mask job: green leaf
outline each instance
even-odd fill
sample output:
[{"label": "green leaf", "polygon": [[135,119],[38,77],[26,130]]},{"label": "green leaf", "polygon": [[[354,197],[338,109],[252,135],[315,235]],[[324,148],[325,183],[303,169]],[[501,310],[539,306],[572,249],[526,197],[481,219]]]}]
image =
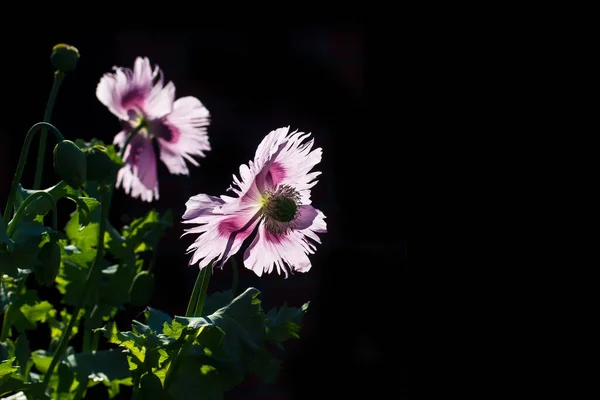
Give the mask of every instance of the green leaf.
[{"label": "green leaf", "polygon": [[48,315],[49,311],[53,309],[53,305],[47,301],[43,301],[32,305],[25,304],[19,308],[25,318],[29,321],[34,328],[38,328],[36,322],[45,322]]},{"label": "green leaf", "polygon": [[45,350],[39,349],[31,352],[31,357],[33,361],[34,365],[39,372],[43,374],[47,372],[49,367],[54,354],[54,353]]},{"label": "green leaf", "polygon": [[[99,223],[86,221],[81,215],[80,211],[78,210],[71,214],[70,218],[65,227],[65,231],[71,243],[81,250],[84,251],[95,251],[98,241],[99,227]],[[89,222],[82,229],[83,222]]]},{"label": "green leaf", "polygon": [[[67,395],[69,394],[75,385],[75,380],[74,373],[65,362],[61,362],[58,366],[57,372],[59,381],[57,387],[57,392],[58,396],[67,399],[72,397]],[[61,394],[65,394],[65,396],[61,396]]]},{"label": "green leaf", "polygon": [[15,361],[16,357],[12,357],[12,358],[5,360],[0,363],[0,377],[10,374],[17,371],[19,367],[16,367],[12,366],[13,362]]},{"label": "green leaf", "polygon": [[151,372],[146,374],[141,378],[140,385],[140,390],[138,398],[141,400],[166,400],[167,398],[163,388],[161,380],[158,376]]},{"label": "green leaf", "polygon": [[222,291],[216,292],[206,297],[203,309],[203,314],[208,315],[213,313],[219,309],[226,306],[231,303],[234,297],[231,289],[226,291]]},{"label": "green leaf", "polygon": [[230,303],[211,314],[204,317],[189,318],[176,316],[175,320],[191,328],[197,328],[202,326],[213,325],[218,327],[226,333],[225,338],[223,343],[224,349],[228,354],[235,357],[239,352],[240,343],[249,346],[252,350],[257,350],[264,338],[265,334],[265,319],[260,305],[260,301],[257,297],[260,292],[254,288],[248,288]]},{"label": "green leaf", "polygon": [[299,334],[302,324],[303,318],[309,306],[309,301],[299,308],[293,307],[288,307],[286,303],[279,309],[274,308],[266,314],[267,320],[267,339],[275,343],[280,347],[280,342],[286,341],[292,338],[297,339],[299,338]]},{"label": "green leaf", "polygon": [[128,353],[137,359],[135,360],[144,363],[146,351],[144,340],[140,337],[131,332],[120,332],[117,328],[115,323],[111,322],[103,328],[97,330],[103,332],[109,343],[116,344],[128,350]]},{"label": "green leaf", "polygon": [[167,228],[172,227],[172,214],[169,209],[161,218],[158,212],[151,210],[143,217],[136,219],[127,227],[123,231],[123,235],[127,240],[127,244],[135,253],[152,250],[158,243],[161,238],[164,234]]},{"label": "green leaf", "polygon": [[54,232],[49,228],[33,221],[20,220],[18,225],[15,230],[12,237],[15,243],[14,250],[9,254],[12,261],[18,268],[25,269],[31,269],[40,262],[37,257],[40,250],[40,245],[47,240],[47,235]]},{"label": "green leaf", "polygon": [[99,207],[100,203],[97,199],[89,197],[77,197],[76,200],[77,205],[79,228],[80,230],[86,227],[91,222],[99,223],[100,215],[100,211]]},{"label": "green leaf", "polygon": [[[4,223],[0,223],[0,255],[1,255],[8,252],[13,250],[14,248],[14,241],[8,236]],[[1,269],[1,265],[0,263],[0,267]]]},{"label": "green leaf", "polygon": [[109,382],[115,380],[125,380],[131,377],[131,375],[125,355],[119,349],[110,349],[91,352],[77,353],[66,357],[66,364],[80,377],[87,377],[96,382],[101,381]]},{"label": "green leaf", "polygon": [[17,339],[15,343],[15,356],[20,368],[20,375],[25,376],[26,368],[29,360],[30,354],[29,342],[25,333],[21,333]]},{"label": "green leaf", "polygon": [[181,364],[177,375],[173,382],[168,389],[168,393],[172,400],[186,400],[196,398],[200,392],[203,400],[223,400],[225,389],[221,384],[216,372],[208,370],[190,360]]},{"label": "green leaf", "polygon": [[145,311],[146,321],[147,325],[155,332],[162,332],[165,328],[165,324],[169,325],[173,319],[170,315],[159,310],[151,307],[146,307]]}]

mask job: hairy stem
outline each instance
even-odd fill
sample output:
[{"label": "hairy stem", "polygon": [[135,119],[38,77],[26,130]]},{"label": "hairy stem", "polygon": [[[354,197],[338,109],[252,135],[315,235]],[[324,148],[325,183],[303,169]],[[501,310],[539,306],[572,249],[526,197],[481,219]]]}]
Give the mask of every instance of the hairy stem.
[{"label": "hairy stem", "polygon": [[16,229],[23,214],[30,203],[34,201],[43,197],[47,198],[51,201],[52,207],[52,226],[53,230],[57,231],[57,214],[56,201],[52,195],[44,191],[40,191],[31,195],[25,199],[16,212],[14,217],[8,226],[7,233],[10,238]]},{"label": "hairy stem", "polygon": [[26,161],[33,136],[41,127],[47,127],[56,136],[58,143],[64,140],[63,135],[52,124],[45,122],[38,122],[31,127],[26,136],[21,152],[16,172],[12,182],[7,203],[5,209],[3,220],[6,227],[13,213],[13,205],[18,187],[25,167]]},{"label": "hairy stem", "polygon": [[[47,132],[45,127],[44,127],[40,136],[36,168],[33,189],[38,190],[41,184],[42,177],[44,166],[43,167],[44,162],[46,142]],[[49,122],[57,95],[60,87],[65,75],[63,72],[57,70],[54,74],[54,79],[50,94],[45,109],[43,121],[45,122]]]}]

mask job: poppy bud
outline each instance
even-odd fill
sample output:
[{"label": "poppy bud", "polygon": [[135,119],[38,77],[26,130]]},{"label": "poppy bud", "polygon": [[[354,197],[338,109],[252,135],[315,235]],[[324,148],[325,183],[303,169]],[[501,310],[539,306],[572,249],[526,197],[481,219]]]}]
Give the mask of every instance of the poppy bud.
[{"label": "poppy bud", "polygon": [[51,56],[51,62],[54,67],[58,70],[62,72],[70,72],[74,71],[78,60],[80,56],[78,49],[73,46],[65,44],[58,44],[53,47],[53,50]]},{"label": "poppy bud", "polygon": [[154,275],[146,271],[142,271],[136,275],[133,281],[129,291],[130,303],[135,306],[143,306],[147,304],[150,300],[154,289]]},{"label": "poppy bud", "polygon": [[87,171],[86,157],[82,150],[74,143],[69,140],[63,140],[56,145],[54,149],[54,168],[60,178],[73,188],[80,188],[85,182]]},{"label": "poppy bud", "polygon": [[39,263],[34,267],[34,275],[38,283],[43,286],[50,286],[54,283],[55,279],[59,272],[61,259],[60,246],[55,242],[57,241],[51,239],[43,245],[38,254]]}]

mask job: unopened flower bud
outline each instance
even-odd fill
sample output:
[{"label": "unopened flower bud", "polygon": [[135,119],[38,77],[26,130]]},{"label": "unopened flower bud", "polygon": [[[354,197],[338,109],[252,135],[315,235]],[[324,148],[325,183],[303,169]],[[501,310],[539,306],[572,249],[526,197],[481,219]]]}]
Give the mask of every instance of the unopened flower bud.
[{"label": "unopened flower bud", "polygon": [[63,181],[74,188],[79,188],[85,183],[87,172],[87,166],[86,157],[82,150],[74,143],[68,140],[63,140],[56,145],[54,149],[54,169]]},{"label": "unopened flower bud", "polygon": [[53,50],[51,56],[51,62],[54,67],[58,70],[62,72],[71,72],[75,70],[77,62],[80,56],[78,49],[73,46],[65,44],[58,44],[53,47]]},{"label": "unopened flower bud", "polygon": [[59,272],[61,258],[60,247],[55,240],[52,239],[43,245],[38,254],[39,263],[34,268],[34,275],[38,283],[43,286],[50,286],[54,283],[55,279]]},{"label": "unopened flower bud", "polygon": [[115,165],[108,155],[106,153],[106,148],[99,145],[95,145],[85,150],[87,165],[87,171],[86,180],[102,181],[108,178],[115,169]]},{"label": "unopened flower bud", "polygon": [[133,281],[129,291],[130,303],[135,306],[144,306],[150,301],[154,288],[154,275],[147,271],[142,271],[136,275]]}]

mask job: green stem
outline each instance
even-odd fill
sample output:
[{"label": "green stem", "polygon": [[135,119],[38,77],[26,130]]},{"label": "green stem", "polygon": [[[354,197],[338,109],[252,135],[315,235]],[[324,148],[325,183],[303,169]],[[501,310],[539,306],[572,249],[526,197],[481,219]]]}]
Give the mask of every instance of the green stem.
[{"label": "green stem", "polygon": [[91,347],[92,329],[94,328],[93,324],[95,317],[97,311],[98,313],[98,305],[95,305],[87,314],[85,317],[84,330],[83,344],[82,349],[83,352],[91,352]]},{"label": "green stem", "polygon": [[85,352],[90,352],[91,342],[91,330],[86,328],[84,330],[83,337],[82,352],[87,353]]},{"label": "green stem", "polygon": [[145,123],[141,123],[128,134],[124,142],[119,154],[122,159],[124,157],[125,149],[137,132],[146,126],[146,124]]},{"label": "green stem", "polygon": [[[213,262],[211,262],[199,272],[193,288],[192,294],[189,300],[185,316],[188,317],[193,317],[198,316],[199,312],[201,313],[203,306],[209,279],[212,268]],[[201,304],[200,309],[198,313],[198,305]]]},{"label": "green stem", "polygon": [[232,284],[232,294],[234,298],[236,295],[237,288],[239,279],[239,273],[237,265],[237,263],[234,257],[230,257],[232,268],[233,273]]},{"label": "green stem", "polygon": [[[187,308],[185,315],[187,317],[193,317],[194,315],[196,305],[199,295],[201,286],[202,278],[202,274],[200,270],[198,274],[193,289],[192,294],[189,300]],[[205,269],[207,268],[209,267],[205,267]]]},{"label": "green stem", "polygon": [[100,332],[95,332],[92,334],[92,338],[91,349],[90,349],[92,352],[97,350],[98,348],[100,336]]},{"label": "green stem", "polygon": [[199,275],[202,275],[202,284],[199,295],[197,301],[193,317],[200,317],[202,314],[204,303],[206,298],[208,285],[212,271],[212,263],[207,266],[201,271],[200,271]]},{"label": "green stem", "polygon": [[63,135],[52,125],[46,122],[38,122],[30,128],[25,138],[24,144],[21,150],[20,158],[10,190],[9,195],[4,214],[3,219],[5,226],[7,226],[13,211],[12,209],[18,187],[25,167],[26,161],[33,136],[37,132],[40,127],[48,127],[50,130],[56,137],[59,143],[64,140]]},{"label": "green stem", "polygon": [[40,191],[31,195],[27,197],[19,207],[13,218],[8,226],[7,233],[11,238],[18,225],[20,220],[28,205],[35,200],[39,199],[43,197],[50,199],[52,206],[52,226],[53,230],[57,231],[57,214],[56,201],[52,195],[44,191]]},{"label": "green stem", "polygon": [[108,208],[106,206],[107,190],[103,186],[100,191],[101,193],[101,203],[100,201],[101,214],[99,230],[97,242],[97,252],[92,266],[88,272],[84,286],[70,320],[68,326],[63,333],[45,376],[44,377],[43,386],[44,390],[47,388],[54,370],[61,358],[66,348],[70,334],[77,321],[80,311],[84,307],[86,298],[92,282],[95,281],[96,272],[101,268],[101,263],[103,259],[104,241]]},{"label": "green stem", "polygon": [[[38,190],[40,186],[44,167],[44,157],[45,153],[47,132],[45,127],[44,127],[40,136],[36,169],[33,189]],[[65,75],[63,72],[57,70],[54,74],[54,78],[53,83],[46,107],[43,120],[45,122],[49,122],[50,120],[55,101],[60,87]]]}]

